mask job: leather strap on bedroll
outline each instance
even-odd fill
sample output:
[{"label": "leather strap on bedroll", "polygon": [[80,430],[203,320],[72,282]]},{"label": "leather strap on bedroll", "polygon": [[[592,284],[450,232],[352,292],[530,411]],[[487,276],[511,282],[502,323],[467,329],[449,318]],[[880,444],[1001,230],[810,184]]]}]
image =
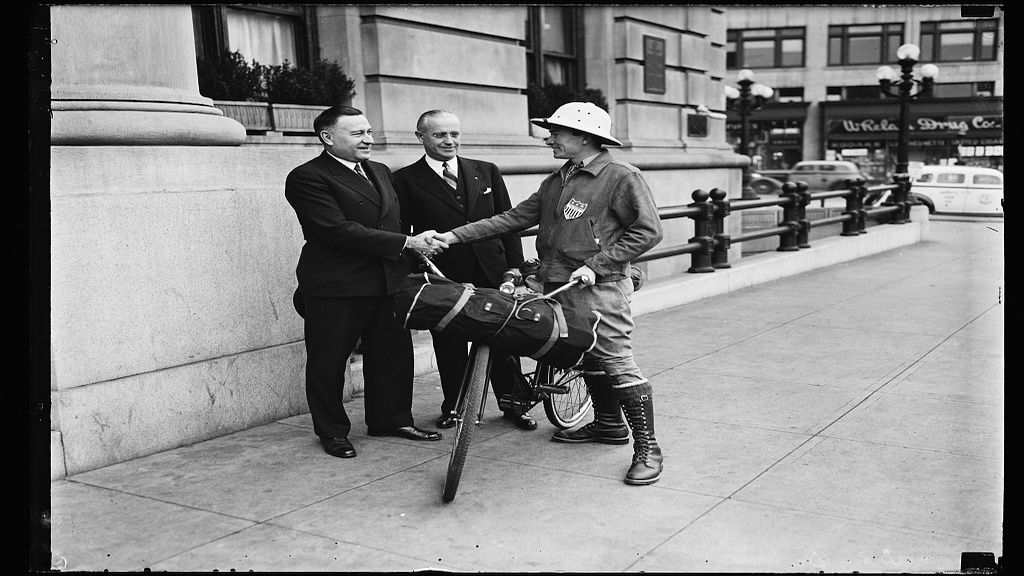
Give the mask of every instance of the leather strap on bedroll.
[{"label": "leather strap on bedroll", "polygon": [[431,273],[425,272],[407,276],[395,296],[396,311],[404,320],[405,328],[437,331],[473,342],[485,342],[501,352],[517,356],[527,356],[559,368],[569,368],[579,363],[585,353],[591,350],[596,341],[596,328],[601,315],[591,310],[577,310],[561,306],[556,300],[533,293],[511,295],[491,288],[473,288]]}]

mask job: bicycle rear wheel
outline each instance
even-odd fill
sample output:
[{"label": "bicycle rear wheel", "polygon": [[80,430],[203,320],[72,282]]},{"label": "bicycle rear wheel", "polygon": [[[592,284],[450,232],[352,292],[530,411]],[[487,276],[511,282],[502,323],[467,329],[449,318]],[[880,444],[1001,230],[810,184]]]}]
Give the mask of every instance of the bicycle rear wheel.
[{"label": "bicycle rear wheel", "polygon": [[579,423],[586,415],[592,405],[592,400],[581,371],[574,368],[566,369],[554,368],[539,362],[534,375],[535,383],[537,378],[544,378],[538,382],[543,382],[546,386],[559,390],[551,392],[543,402],[546,414],[550,422],[557,427],[564,429],[571,428]]},{"label": "bicycle rear wheel", "polygon": [[467,369],[463,382],[463,392],[456,410],[457,420],[454,429],[454,442],[443,491],[443,502],[450,502],[454,499],[461,479],[473,432],[477,425],[482,407],[489,372],[490,352],[489,346],[481,344],[473,344]]}]

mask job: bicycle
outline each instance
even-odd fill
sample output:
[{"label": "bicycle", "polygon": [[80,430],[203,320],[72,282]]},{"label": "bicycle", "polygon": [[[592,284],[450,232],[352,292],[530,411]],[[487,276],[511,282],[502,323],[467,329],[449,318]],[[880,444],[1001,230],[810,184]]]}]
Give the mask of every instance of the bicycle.
[{"label": "bicycle", "polygon": [[[578,367],[565,369],[552,367],[539,360],[531,373],[524,374],[510,357],[504,357],[516,368],[512,372],[517,375],[511,393],[503,395],[498,402],[502,410],[510,410],[519,416],[542,402],[549,421],[558,428],[566,429],[575,426],[586,416],[592,405],[592,399]],[[474,342],[471,346],[467,365],[456,406],[456,423],[453,428],[454,440],[443,491],[443,501],[450,502],[455,498],[464,468],[474,429],[482,423],[487,401],[487,390],[492,359],[491,346],[485,342]],[[514,293],[515,287],[508,272],[500,289],[507,293]],[[577,284],[575,280],[541,297],[548,298]],[[430,263],[435,274],[443,275]]]}]

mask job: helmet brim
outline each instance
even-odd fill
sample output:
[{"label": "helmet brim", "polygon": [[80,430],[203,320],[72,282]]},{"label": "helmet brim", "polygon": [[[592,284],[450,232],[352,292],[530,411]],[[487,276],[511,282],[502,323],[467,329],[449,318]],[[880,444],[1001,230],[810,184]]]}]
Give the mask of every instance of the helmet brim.
[{"label": "helmet brim", "polygon": [[556,127],[568,128],[589,134],[590,135],[599,139],[603,144],[611,146],[622,146],[622,143],[609,135],[597,134],[583,130],[578,127],[556,122],[551,122],[549,118],[531,118],[530,122],[542,128],[549,130],[553,127],[558,126]]}]

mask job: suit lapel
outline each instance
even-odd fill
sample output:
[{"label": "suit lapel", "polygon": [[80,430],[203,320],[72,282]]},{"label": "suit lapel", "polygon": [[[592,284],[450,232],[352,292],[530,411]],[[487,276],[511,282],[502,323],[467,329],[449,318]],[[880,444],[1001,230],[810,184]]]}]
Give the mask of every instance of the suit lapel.
[{"label": "suit lapel", "polygon": [[467,200],[467,214],[472,214],[476,204],[483,192],[480,175],[478,171],[475,163],[459,158],[459,186],[464,188],[464,196]]},{"label": "suit lapel", "polygon": [[[438,174],[431,169],[423,157],[416,163],[416,181],[418,186],[434,197],[439,199],[451,208],[461,213],[462,208],[453,196],[451,191],[447,184],[442,180]],[[460,170],[462,166],[460,163]]]},{"label": "suit lapel", "polygon": [[[371,183],[324,152],[322,156],[324,163],[332,177],[343,185],[359,195],[364,197],[375,205],[382,206],[382,195],[374,187]],[[374,178],[375,174],[369,177]],[[374,173],[371,168],[370,173]]]},{"label": "suit lapel", "polygon": [[390,208],[390,195],[386,187],[377,173],[375,168],[368,162],[364,162],[363,164],[366,169],[367,167],[366,173],[369,179],[371,179],[374,187],[379,199],[382,213],[386,213]]}]

